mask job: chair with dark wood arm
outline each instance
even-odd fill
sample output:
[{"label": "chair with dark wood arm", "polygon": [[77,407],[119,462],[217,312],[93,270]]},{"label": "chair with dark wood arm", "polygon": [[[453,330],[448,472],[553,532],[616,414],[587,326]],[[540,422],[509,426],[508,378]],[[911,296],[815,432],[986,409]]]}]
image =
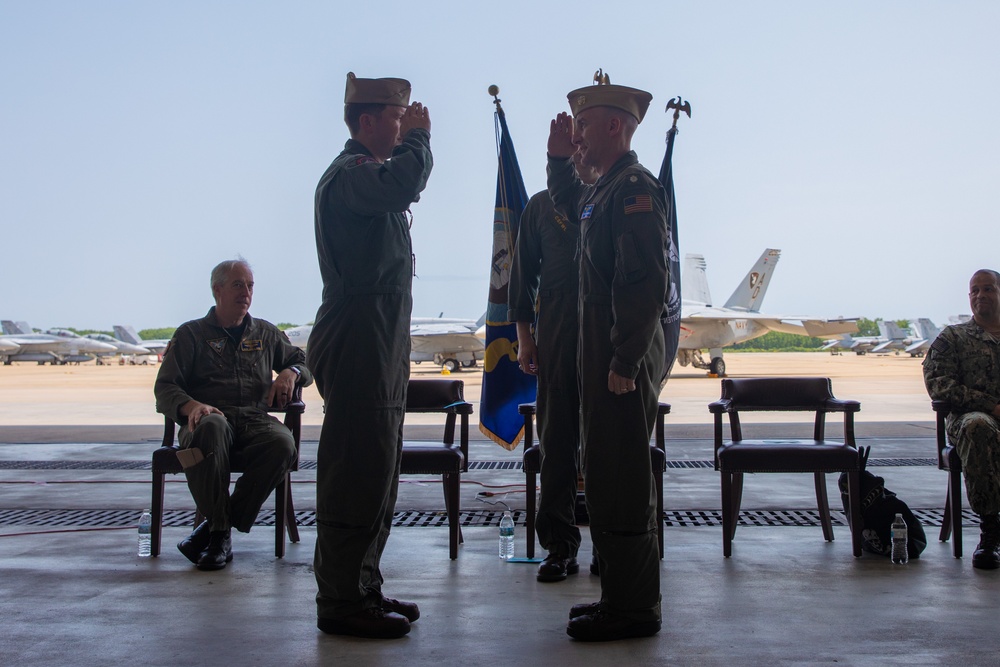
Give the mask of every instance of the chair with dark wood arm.
[{"label": "chair with dark wood arm", "polygon": [[953,547],[954,558],[961,558],[963,554],[962,545],[962,463],[957,451],[948,441],[945,421],[948,414],[953,411],[953,406],[946,401],[932,400],[932,407],[936,415],[936,441],[938,468],[949,473],[944,510],[939,540],[947,541],[954,532]]},{"label": "chair with dark wood arm", "polygon": [[[402,449],[400,474],[441,474],[449,531],[449,558],[456,559],[458,555],[458,546],[463,540],[460,527],[460,494],[461,474],[468,471],[469,447],[469,417],[473,412],[473,406],[464,400],[464,384],[463,380],[441,379],[412,379],[408,381],[406,408],[407,413],[435,413],[444,415],[443,433],[440,441],[426,441],[404,440]],[[457,443],[455,437],[456,422],[460,428]]]},{"label": "chair with dark wood arm", "polygon": [[[295,387],[291,401],[282,408],[273,407],[268,410],[274,413],[284,413],[284,424],[292,433],[295,445],[295,456],[289,471],[275,489],[275,557],[282,558],[285,553],[285,541],[284,536],[286,531],[291,542],[298,542],[299,538],[291,491],[291,473],[298,470],[301,433],[301,416],[305,409],[301,387]],[[151,538],[151,555],[155,557],[160,554],[164,503],[165,475],[182,473],[183,469],[177,457],[179,447],[175,440],[175,423],[169,417],[165,417],[163,440],[160,448],[154,451],[152,457],[152,490],[151,511],[152,515]],[[194,527],[199,525],[203,519],[200,511],[195,511]],[[241,473],[237,460],[230,472]]]},{"label": "chair with dark wood arm", "polygon": [[[764,378],[722,379],[722,397],[708,406],[714,417],[715,467],[721,474],[724,557],[730,557],[741,504],[744,473],[783,473],[804,472],[813,473],[818,508],[824,536],[827,541],[833,540],[825,473],[848,472],[850,517],[854,557],[861,557],[862,533],[859,454],[855,443],[854,414],[860,410],[860,402],[833,397],[829,378],[783,378]],[[815,412],[813,439],[744,439],[740,417],[740,412]],[[825,416],[831,412],[844,414],[844,438],[841,442],[828,439],[825,434]],[[724,440],[723,415],[729,416],[731,440]]]},{"label": "chair with dark wood arm", "polygon": [[[533,558],[535,550],[535,520],[537,509],[537,476],[540,472],[540,443],[534,441],[534,420],[536,413],[536,403],[532,402],[519,405],[519,413],[524,417],[524,451],[522,461],[522,468],[525,475],[526,493],[526,553],[528,558]],[[664,554],[663,497],[663,476],[666,468],[664,418],[670,411],[671,405],[660,402],[658,409],[654,443],[649,446],[657,497],[657,520],[659,555],[662,560]]]}]

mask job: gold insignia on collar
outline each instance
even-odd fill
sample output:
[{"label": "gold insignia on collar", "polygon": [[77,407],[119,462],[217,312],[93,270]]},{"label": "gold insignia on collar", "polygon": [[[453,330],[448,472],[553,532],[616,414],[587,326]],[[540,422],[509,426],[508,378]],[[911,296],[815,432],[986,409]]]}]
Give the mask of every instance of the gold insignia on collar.
[{"label": "gold insignia on collar", "polygon": [[577,105],[578,107],[583,106],[586,102],[587,100],[586,95],[579,95],[577,99]]},{"label": "gold insignia on collar", "polygon": [[638,179],[637,176],[633,175],[632,175],[629,180],[633,183],[636,183]]}]

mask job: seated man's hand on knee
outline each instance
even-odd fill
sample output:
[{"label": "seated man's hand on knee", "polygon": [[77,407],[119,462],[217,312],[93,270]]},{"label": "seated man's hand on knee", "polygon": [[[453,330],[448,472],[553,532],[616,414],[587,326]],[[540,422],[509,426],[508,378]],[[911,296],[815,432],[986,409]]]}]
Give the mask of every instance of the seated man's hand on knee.
[{"label": "seated man's hand on knee", "polygon": [[188,430],[194,430],[198,425],[202,418],[208,415],[213,414],[224,415],[220,410],[212,406],[193,400],[191,400],[180,407],[180,414],[188,419]]}]

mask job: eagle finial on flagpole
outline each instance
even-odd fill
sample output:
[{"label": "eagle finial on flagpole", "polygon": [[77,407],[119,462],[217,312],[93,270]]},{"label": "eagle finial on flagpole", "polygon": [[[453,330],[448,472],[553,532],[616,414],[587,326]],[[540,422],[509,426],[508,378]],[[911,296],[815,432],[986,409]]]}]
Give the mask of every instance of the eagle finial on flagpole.
[{"label": "eagle finial on flagpole", "polygon": [[600,68],[595,72],[593,80],[596,85],[610,85],[610,75],[603,72],[603,68]]},{"label": "eagle finial on flagpole", "polygon": [[676,130],[678,120],[681,112],[684,112],[690,119],[691,115],[691,106],[689,101],[685,101],[679,96],[669,100],[666,106],[665,112],[669,113],[672,108],[674,110],[671,130]]}]

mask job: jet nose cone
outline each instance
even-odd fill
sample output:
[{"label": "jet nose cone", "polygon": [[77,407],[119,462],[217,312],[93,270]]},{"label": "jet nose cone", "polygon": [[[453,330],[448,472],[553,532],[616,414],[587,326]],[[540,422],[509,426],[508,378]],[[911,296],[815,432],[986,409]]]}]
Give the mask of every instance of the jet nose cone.
[{"label": "jet nose cone", "polygon": [[80,345],[80,350],[91,352],[116,352],[117,348],[110,344],[94,340],[90,340]]}]

